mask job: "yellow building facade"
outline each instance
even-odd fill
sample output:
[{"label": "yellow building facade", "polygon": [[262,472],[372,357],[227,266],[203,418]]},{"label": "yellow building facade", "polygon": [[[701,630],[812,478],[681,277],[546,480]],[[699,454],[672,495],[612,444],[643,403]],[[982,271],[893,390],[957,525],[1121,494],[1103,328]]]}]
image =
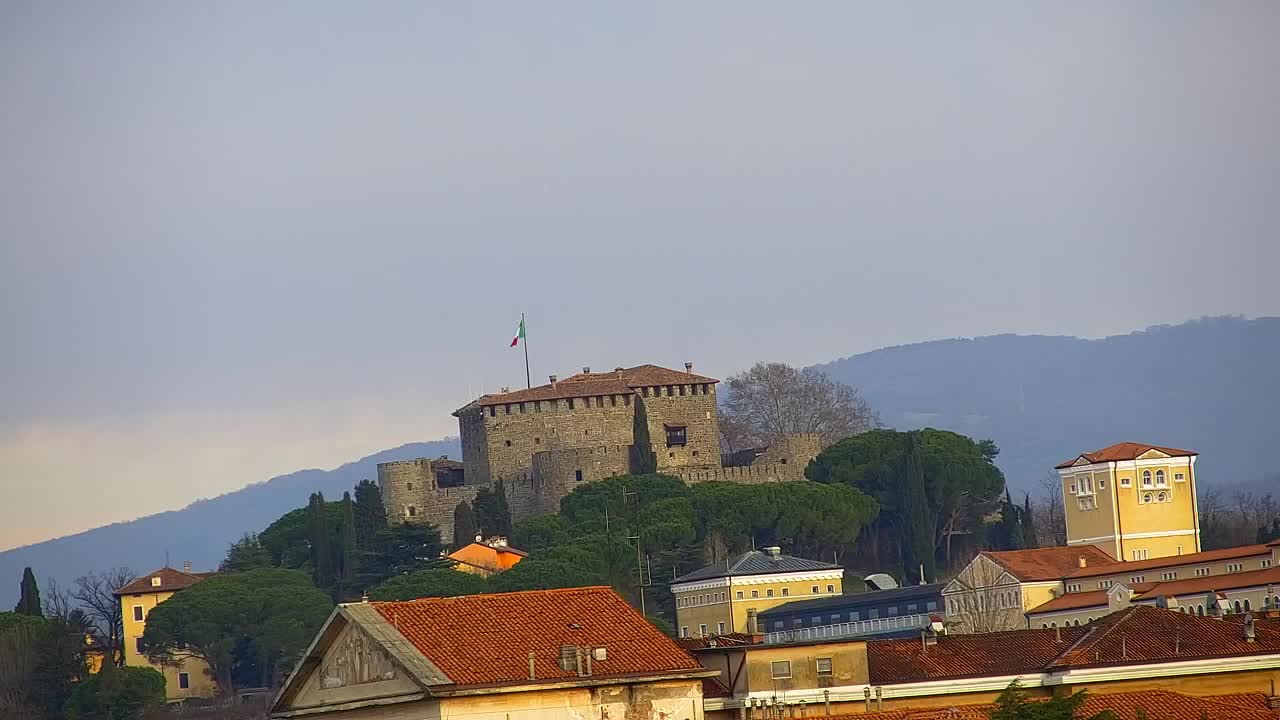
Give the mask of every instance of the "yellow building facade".
[{"label": "yellow building facade", "polygon": [[678,635],[689,637],[757,632],[750,621],[760,612],[794,600],[842,594],[843,568],[837,565],[783,555],[777,546],[758,551],[750,551],[728,561],[707,566],[677,578],[671,587],[675,600]]},{"label": "yellow building facade", "polygon": [[1200,552],[1200,534],[1196,493],[1195,463],[1197,452],[1173,448],[1125,442],[1079,456],[1057,466],[1062,486],[1068,546],[1094,545],[1118,560],[1135,561]]},{"label": "yellow building facade", "polygon": [[183,659],[172,665],[158,665],[151,662],[142,651],[141,642],[146,626],[146,619],[154,608],[180,591],[202,580],[203,576],[166,567],[139,578],[115,592],[120,604],[123,620],[123,645],[124,665],[134,667],[151,667],[163,673],[166,684],[166,701],[175,702],[190,698],[205,698],[215,695],[216,687],[203,661],[191,658]]}]

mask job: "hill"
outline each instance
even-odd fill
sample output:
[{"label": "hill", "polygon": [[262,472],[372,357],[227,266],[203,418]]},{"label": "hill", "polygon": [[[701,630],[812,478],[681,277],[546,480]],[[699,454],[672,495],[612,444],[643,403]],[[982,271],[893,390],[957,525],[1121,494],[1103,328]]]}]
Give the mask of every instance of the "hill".
[{"label": "hill", "polygon": [[930,426],[994,440],[1001,450],[998,462],[1014,490],[1033,489],[1054,464],[1124,439],[1198,450],[1197,475],[1202,487],[1246,485],[1252,490],[1279,489],[1280,443],[1275,443],[1275,416],[1280,400],[1275,358],[1280,357],[1280,318],[1215,317],[1094,340],[1071,337],[1006,335],[936,341],[881,349],[818,366],[834,378],[858,386],[887,425],[904,429]]},{"label": "hill", "polygon": [[306,505],[309,494],[318,491],[335,500],[364,478],[376,479],[376,463],[420,457],[461,456],[457,438],[409,444],[370,455],[331,470],[308,469],[278,476],[214,498],[199,500],[180,510],[161,513],[31,545],[0,552],[0,608],[8,608],[17,600],[17,581],[26,565],[33,567],[42,586],[50,576],[66,586],[88,572],[124,565],[144,573],[164,565],[167,557],[174,568],[189,560],[198,571],[215,569],[230,543],[247,531],[259,531],[287,511]]}]

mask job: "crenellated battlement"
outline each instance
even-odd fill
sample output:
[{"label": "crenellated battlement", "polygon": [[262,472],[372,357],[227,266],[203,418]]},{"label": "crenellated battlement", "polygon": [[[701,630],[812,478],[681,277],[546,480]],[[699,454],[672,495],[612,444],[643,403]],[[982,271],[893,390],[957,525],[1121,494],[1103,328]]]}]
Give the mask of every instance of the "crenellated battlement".
[{"label": "crenellated battlement", "polygon": [[680,470],[669,472],[690,485],[705,482],[732,482],[746,484],[759,484],[773,482],[788,482],[804,480],[804,467],[792,464],[754,464],[749,466]]}]

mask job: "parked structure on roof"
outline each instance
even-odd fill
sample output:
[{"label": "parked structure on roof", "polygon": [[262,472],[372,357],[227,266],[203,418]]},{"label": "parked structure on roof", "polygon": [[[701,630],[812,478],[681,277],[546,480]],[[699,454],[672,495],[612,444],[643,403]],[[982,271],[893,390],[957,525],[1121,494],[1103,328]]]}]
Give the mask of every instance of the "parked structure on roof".
[{"label": "parked structure on roof", "polygon": [[767,644],[759,635],[740,641],[713,637],[690,642],[689,648],[704,666],[720,669],[720,692],[711,693],[703,700],[708,718],[758,717],[756,713],[771,707],[773,717],[800,714],[798,705],[808,706],[805,715],[861,715],[873,711],[919,711],[989,703],[1016,678],[1033,698],[1086,689],[1094,696],[1152,691],[1214,697],[1227,694],[1275,695],[1271,683],[1280,677],[1280,612],[1268,619],[1244,614],[1215,619],[1135,605],[1089,625],[954,636],[931,627],[913,637],[887,640],[823,639]]},{"label": "parked structure on roof", "polygon": [[447,558],[454,561],[454,569],[460,571],[487,577],[510,569],[527,557],[526,552],[509,547],[507,537],[495,537],[484,539],[477,534],[475,541],[447,555]]},{"label": "parked structure on roof", "polygon": [[178,659],[175,664],[153,665],[142,651],[141,641],[146,628],[146,618],[155,607],[178,593],[215,573],[193,573],[188,562],[182,570],[164,567],[136,579],[115,591],[123,617],[123,656],[125,665],[133,667],[151,667],[161,672],[166,680],[166,701],[174,702],[190,698],[206,698],[214,695],[216,688],[204,662],[195,658]]},{"label": "parked structure on roof", "polygon": [[747,552],[725,561],[708,565],[676,578],[670,586],[674,595],[677,624],[680,637],[759,632],[758,614],[792,599],[839,596],[843,591],[843,569],[839,565],[785,555],[777,546]]},{"label": "parked structure on roof", "polygon": [[337,606],[272,703],[272,718],[331,716],[349,720],[464,717],[473,720],[567,717],[663,717],[696,720],[702,716],[702,682],[714,676],[607,587],[590,587],[391,602],[356,603]]},{"label": "parked structure on roof", "polygon": [[1118,560],[1143,560],[1200,552],[1200,543],[1194,468],[1197,452],[1141,443],[1123,442],[1099,450],[1082,454],[1057,466],[1064,492],[1064,506],[1068,546],[1094,545]]},{"label": "parked structure on roof", "polygon": [[720,455],[716,387],[718,380],[695,374],[690,362],[682,372],[649,364],[594,373],[590,368],[562,380],[553,375],[547,384],[525,389],[483,395],[453,413],[458,419],[463,458],[461,464],[445,459],[419,459],[378,464],[378,479],[387,516],[391,521],[434,523],[447,543],[451,541],[453,512],[459,503],[473,501],[478,490],[501,482],[515,519],[557,512],[560,499],[580,483],[624,474],[656,471],[676,476],[688,482],[723,481],[751,483],[801,480],[806,466],[821,450],[818,436],[803,435],[781,438],[768,448],[758,449],[743,466],[724,466]]},{"label": "parked structure on roof", "polygon": [[859,637],[914,636],[930,625],[942,612],[942,584],[930,584],[791,601],[758,613],[758,621],[766,643]]}]

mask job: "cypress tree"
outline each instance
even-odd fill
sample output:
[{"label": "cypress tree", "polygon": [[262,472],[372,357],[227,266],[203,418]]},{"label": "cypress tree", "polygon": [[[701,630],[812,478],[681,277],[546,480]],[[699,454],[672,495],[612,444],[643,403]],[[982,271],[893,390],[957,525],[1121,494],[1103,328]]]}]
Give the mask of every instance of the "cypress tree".
[{"label": "cypress tree", "polygon": [[31,567],[26,567],[23,573],[20,598],[15,610],[16,613],[40,617],[43,615],[38,585]]},{"label": "cypress tree", "polygon": [[1029,493],[1024,493],[1024,505],[1022,513],[1022,534],[1024,547],[1030,548],[1039,546],[1036,529],[1034,525],[1034,518]]},{"label": "cypress tree", "polygon": [[356,532],[353,500],[349,492],[344,492],[342,504],[343,515],[340,530],[340,575],[337,599],[345,597],[352,592],[356,573],[356,557],[357,553],[355,537]]},{"label": "cypress tree", "polygon": [[326,505],[322,493],[314,493],[310,499],[308,509],[308,538],[314,581],[317,587],[330,588],[334,579],[333,566],[333,551],[329,531]]},{"label": "cypress tree", "polygon": [[[903,510],[902,517],[904,521],[902,547],[904,578],[913,578],[918,582],[936,578],[934,544],[929,528],[929,512],[922,461],[913,435],[908,435],[906,452],[901,472],[901,480],[904,485]],[[921,565],[924,569],[924,578],[920,573]]]},{"label": "cypress tree", "polygon": [[469,503],[463,501],[456,506],[454,513],[452,543],[453,549],[457,550],[473,542],[477,532],[477,521],[475,512]]},{"label": "cypress tree", "polygon": [[357,547],[365,552],[374,548],[374,539],[378,532],[387,529],[387,521],[382,501],[382,495],[379,486],[367,478],[356,485],[354,494],[355,538]]}]

